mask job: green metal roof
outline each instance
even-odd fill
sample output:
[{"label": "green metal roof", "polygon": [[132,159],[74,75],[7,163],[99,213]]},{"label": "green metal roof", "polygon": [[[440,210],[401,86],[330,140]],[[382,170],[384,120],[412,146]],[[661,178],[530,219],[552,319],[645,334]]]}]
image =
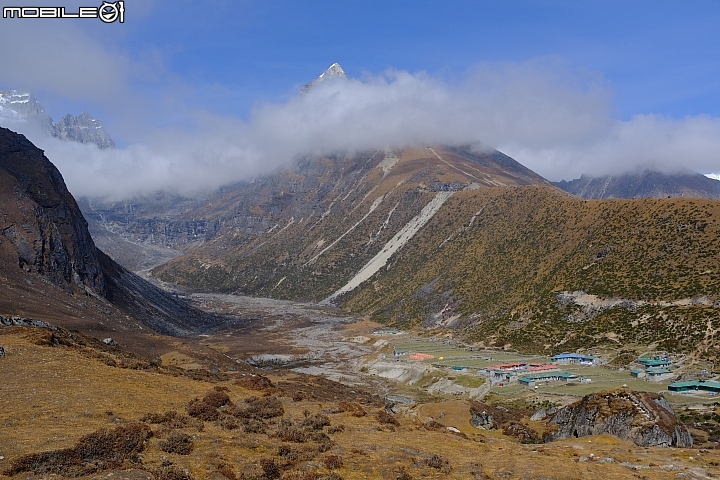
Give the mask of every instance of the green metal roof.
[{"label": "green metal roof", "polygon": [[670,365],[672,362],[669,360],[664,360],[645,358],[639,358],[638,361],[639,362],[643,364],[647,367],[651,367],[662,366]]},{"label": "green metal roof", "polygon": [[680,388],[687,387],[694,387],[696,386],[700,383],[696,381],[687,381],[683,382],[675,382],[668,385],[668,387]]},{"label": "green metal roof", "polygon": [[688,388],[706,390],[713,390],[720,391],[720,382],[714,381],[699,381],[695,381],[675,382],[668,385],[668,389],[673,388],[673,389]]},{"label": "green metal roof", "polygon": [[519,382],[528,383],[534,381],[547,379],[552,378],[561,378],[566,379],[577,378],[578,375],[565,372],[547,372],[549,373],[544,373],[525,376],[519,378]]}]

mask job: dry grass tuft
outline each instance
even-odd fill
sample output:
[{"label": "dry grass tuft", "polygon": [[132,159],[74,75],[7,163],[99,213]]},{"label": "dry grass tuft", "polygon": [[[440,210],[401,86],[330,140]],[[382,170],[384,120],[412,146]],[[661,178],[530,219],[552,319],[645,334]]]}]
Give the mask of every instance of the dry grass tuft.
[{"label": "dry grass tuft", "polygon": [[173,465],[166,466],[153,470],[152,472],[157,480],[193,480],[193,477],[188,470]]},{"label": "dry grass tuft", "polygon": [[413,480],[413,477],[406,471],[405,467],[401,467],[396,478],[396,480]]},{"label": "dry grass tuft", "polygon": [[450,465],[450,462],[439,455],[433,454],[428,457],[421,460],[414,462],[418,465],[430,467],[438,470],[446,474],[450,473],[452,469]]}]

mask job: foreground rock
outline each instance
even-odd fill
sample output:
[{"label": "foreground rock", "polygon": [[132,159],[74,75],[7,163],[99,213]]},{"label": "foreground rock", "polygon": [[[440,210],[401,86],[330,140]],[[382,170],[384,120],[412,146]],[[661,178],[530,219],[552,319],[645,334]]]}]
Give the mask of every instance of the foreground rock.
[{"label": "foreground rock", "polygon": [[499,429],[506,435],[516,438],[524,443],[538,443],[540,439],[539,435],[532,429],[522,423],[523,414],[513,409],[509,409],[501,406],[495,407],[476,401],[471,401],[470,408],[471,417],[470,421],[471,425],[477,428],[488,430]]},{"label": "foreground rock", "polygon": [[647,392],[635,392],[626,388],[621,388],[615,390],[600,392],[585,396],[582,400],[561,409],[549,420],[549,430],[544,437],[545,442],[562,439],[607,433],[615,435],[624,440],[630,440],[640,446],[672,446],[685,448],[692,447],[693,439],[687,428],[679,422],[668,401],[660,395]]}]

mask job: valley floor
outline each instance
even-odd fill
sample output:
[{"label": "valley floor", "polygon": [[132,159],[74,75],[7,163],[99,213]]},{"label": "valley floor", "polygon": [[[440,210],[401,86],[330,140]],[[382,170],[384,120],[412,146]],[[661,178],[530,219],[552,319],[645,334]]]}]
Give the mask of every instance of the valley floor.
[{"label": "valley floor", "polygon": [[[97,431],[111,436],[118,428],[141,424],[153,431],[140,454],[119,461],[72,467],[81,471],[81,478],[158,479],[192,478],[235,479],[366,479],[458,478],[549,479],[594,478],[703,479],[720,477],[720,449],[643,448],[608,435],[526,445],[495,430],[477,429],[470,424],[470,400],[452,395],[452,382],[434,393],[410,383],[421,384],[429,365],[393,359],[393,346],[419,340],[385,331],[381,325],[352,317],[332,307],[229,295],[176,292],[189,297],[197,307],[231,316],[227,324],[207,334],[181,338],[153,336],[153,349],[145,335],[133,349],[145,355],[151,348],[159,358],[149,361],[62,331],[51,333],[39,328],[0,327],[0,342],[7,354],[0,359],[0,477],[28,460],[23,456],[49,451],[55,460]],[[187,416],[202,398],[214,398],[220,391],[228,395],[230,403],[211,409],[209,417]],[[277,397],[281,411],[253,418],[252,405],[274,402]],[[27,472],[12,477],[26,479],[57,478],[58,470],[40,468],[37,475]],[[189,452],[167,451],[171,439],[184,438],[191,447]],[[388,416],[384,407],[388,399],[397,402]],[[531,421],[528,425],[542,433],[545,424]],[[488,393],[481,386],[472,391],[479,396]]]}]

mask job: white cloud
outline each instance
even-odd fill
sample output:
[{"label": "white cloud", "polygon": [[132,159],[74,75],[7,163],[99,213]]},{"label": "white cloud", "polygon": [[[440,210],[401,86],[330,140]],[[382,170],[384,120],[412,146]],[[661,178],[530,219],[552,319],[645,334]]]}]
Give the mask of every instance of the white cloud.
[{"label": "white cloud", "polygon": [[[675,119],[654,115],[639,115],[626,121],[613,118],[612,93],[599,76],[571,71],[556,61],[547,59],[519,64],[488,64],[472,69],[460,81],[450,82],[424,74],[390,70],[380,75],[367,75],[361,79],[335,79],[317,85],[306,94],[294,96],[285,103],[265,104],[254,109],[249,121],[190,112],[177,98],[169,104],[179,106],[188,129],[145,129],[143,141],[117,151],[102,151],[92,147],[36,138],[51,160],[58,165],[74,195],[104,195],[119,198],[161,190],[173,190],[184,194],[209,189],[266,172],[298,155],[325,153],[338,150],[353,151],[418,144],[457,144],[481,142],[495,147],[551,180],[575,178],[582,173],[603,174],[645,166],[667,169],[684,167],[703,172],[720,171],[720,119],[706,116]],[[143,130],[142,116],[127,115],[126,121],[136,121]],[[192,90],[186,85],[174,91],[187,93]]]},{"label": "white cloud", "polygon": [[123,56],[105,49],[101,43],[74,27],[71,21],[54,21],[52,28],[48,28],[48,22],[40,20],[3,19],[0,31],[0,62],[0,84],[4,84],[7,88],[25,88],[36,91],[40,90],[52,92],[70,98],[102,101],[118,96],[126,91],[129,66],[129,61]]},{"label": "white cloud", "polygon": [[506,148],[505,152],[551,179],[567,179],[579,177],[582,173],[594,175],[618,174],[643,168],[650,168],[668,172],[688,169],[703,173],[720,171],[720,118],[703,115],[675,119],[659,115],[637,115],[626,121],[615,121],[609,129],[600,130],[592,137],[586,141],[575,144],[559,144],[549,148],[540,149],[523,146]]}]

